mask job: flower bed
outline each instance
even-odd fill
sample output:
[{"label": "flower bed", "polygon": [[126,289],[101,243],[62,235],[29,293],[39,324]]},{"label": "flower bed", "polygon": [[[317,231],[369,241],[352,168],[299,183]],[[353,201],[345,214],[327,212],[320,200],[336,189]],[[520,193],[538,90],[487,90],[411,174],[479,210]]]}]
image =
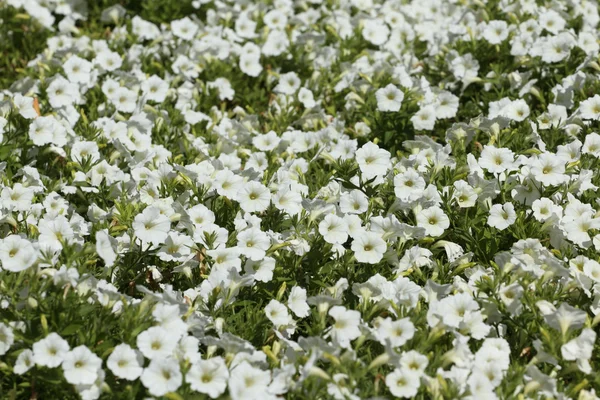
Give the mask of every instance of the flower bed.
[{"label": "flower bed", "polygon": [[0,245],[0,397],[8,399],[355,399],[596,399],[600,384],[597,333],[600,317],[600,176],[599,13],[596,1],[470,0],[266,0],[260,1],[0,0]]}]

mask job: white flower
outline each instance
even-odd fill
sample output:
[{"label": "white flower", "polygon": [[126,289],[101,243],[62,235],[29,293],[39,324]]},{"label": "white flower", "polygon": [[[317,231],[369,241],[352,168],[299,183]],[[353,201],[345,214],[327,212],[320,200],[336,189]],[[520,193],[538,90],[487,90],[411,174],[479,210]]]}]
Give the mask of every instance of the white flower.
[{"label": "white flower", "polygon": [[506,117],[510,119],[518,122],[523,121],[528,118],[530,113],[530,109],[526,102],[522,99],[518,99],[513,101],[503,109],[502,114]]},{"label": "white flower", "polygon": [[82,400],[96,400],[101,396],[105,378],[105,372],[100,368],[98,372],[96,380],[91,384],[75,385],[75,389],[78,393]]},{"label": "white flower", "polygon": [[310,312],[310,308],[307,302],[307,294],[306,290],[298,286],[294,286],[291,290],[288,300],[287,304],[290,309],[297,317],[302,318],[307,317]]},{"label": "white flower", "polygon": [[489,43],[494,44],[499,44],[507,38],[509,33],[508,26],[506,22],[501,20],[494,20],[489,22],[483,32],[483,36]]},{"label": "white flower", "polygon": [[0,144],[3,140],[3,135],[5,132],[5,128],[8,124],[8,120],[6,118],[2,117],[0,117]]},{"label": "white flower", "polygon": [[295,72],[291,72],[280,75],[279,81],[273,90],[274,92],[279,93],[285,94],[292,95],[300,88],[301,82],[298,76]]},{"label": "white flower", "polygon": [[501,173],[514,167],[514,153],[510,149],[504,148],[497,148],[489,145],[485,145],[478,162],[480,167],[492,173]]},{"label": "white flower", "polygon": [[189,17],[185,17],[178,20],[171,21],[171,30],[174,36],[178,37],[185,40],[192,40],[196,34],[199,28]]},{"label": "white flower", "polygon": [[218,357],[214,357],[207,360],[198,360],[195,364],[194,362],[186,375],[186,381],[194,391],[206,394],[213,399],[217,398],[224,393],[227,387],[227,381],[229,378],[229,372],[222,358]]},{"label": "white flower", "polygon": [[228,383],[230,396],[234,400],[259,400],[262,398],[267,397],[267,392],[268,386],[271,381],[271,375],[270,371],[264,371],[252,366],[246,361],[243,361],[231,371]]},{"label": "white flower", "polygon": [[214,88],[217,89],[219,99],[222,101],[227,100],[233,100],[235,92],[228,79],[222,78],[218,78],[212,82],[208,82],[206,86],[209,90]]},{"label": "white flower", "polygon": [[591,238],[589,235],[588,231],[592,229],[596,229],[600,228],[600,219],[594,217],[594,213],[590,211],[585,211],[580,215],[570,218],[564,222],[563,229],[568,239],[576,244],[585,248],[591,246]]},{"label": "white flower", "polygon": [[63,67],[65,74],[69,80],[69,81],[77,83],[84,83],[89,81],[91,76],[92,67],[92,63],[73,54],[63,65]]},{"label": "white flower", "polygon": [[476,371],[470,375],[467,381],[472,396],[469,398],[474,399],[498,399],[494,392],[494,387],[487,376],[483,373],[479,371]]},{"label": "white flower", "polygon": [[464,319],[468,313],[478,310],[480,305],[467,293],[460,293],[446,297],[439,302],[439,312],[445,325],[452,327],[457,328]]},{"label": "white flower", "polygon": [[11,189],[11,187],[7,186],[2,189],[0,200],[3,208],[10,210],[25,211],[29,211],[32,206],[32,201],[35,193],[33,189],[22,185],[21,183],[15,183]]},{"label": "white flower", "polygon": [[435,106],[431,105],[422,107],[413,117],[410,118],[415,130],[433,130],[435,125],[436,117],[436,113]]},{"label": "white flower", "polygon": [[532,159],[530,163],[530,171],[534,178],[536,180],[546,186],[556,186],[567,182],[569,178],[564,174],[565,170],[565,161],[554,154],[546,152]]},{"label": "white flower", "polygon": [[239,63],[239,67],[242,72],[247,75],[253,77],[258,77],[262,71],[263,68],[260,62],[260,52],[258,55],[246,54],[243,53],[240,57]]},{"label": "white flower", "polygon": [[235,25],[235,30],[237,34],[241,37],[250,39],[255,37],[255,32],[257,23],[250,19],[248,13],[242,13],[236,18]]},{"label": "white flower", "polygon": [[364,178],[369,179],[378,176],[383,176],[388,172],[391,166],[390,159],[390,154],[387,150],[379,148],[380,147],[371,142],[368,142],[355,152],[355,157]]},{"label": "white flower", "polygon": [[389,84],[384,88],[376,90],[377,107],[379,111],[387,111],[396,112],[400,110],[401,105],[404,98],[404,93],[393,84]]},{"label": "white flower", "polygon": [[69,344],[56,333],[50,333],[48,336],[33,344],[33,357],[37,366],[44,366],[52,368],[59,366],[63,361],[69,350]]},{"label": "white flower", "polygon": [[387,244],[378,234],[371,232],[362,232],[362,233],[355,235],[351,248],[354,253],[356,260],[363,263],[375,264],[379,262],[382,258],[387,249]]},{"label": "white flower", "polygon": [[369,202],[367,196],[362,191],[358,190],[353,190],[348,193],[344,193],[340,198],[340,209],[343,213],[350,214],[361,214],[367,211]]},{"label": "white flower", "polygon": [[73,267],[68,268],[64,265],[62,265],[59,270],[55,272],[52,278],[55,285],[59,287],[63,287],[69,283],[73,288],[77,286],[79,278],[79,273],[77,269]]},{"label": "white flower", "polygon": [[162,244],[167,237],[170,227],[170,219],[163,215],[157,207],[151,206],[144,209],[144,211],[136,216],[132,225],[136,236],[145,244],[151,243],[155,245]]},{"label": "white flower", "polygon": [[507,228],[515,222],[517,217],[514,207],[515,206],[511,203],[508,202],[502,205],[500,204],[493,205],[490,210],[490,214],[487,221],[488,225],[495,228],[499,230],[503,230]]},{"label": "white flower", "polygon": [[281,138],[273,131],[270,131],[265,134],[261,134],[257,135],[252,138],[252,143],[258,150],[263,151],[270,151],[275,149],[281,142]]},{"label": "white flower", "polygon": [[289,325],[293,321],[288,312],[287,308],[281,303],[274,299],[272,299],[265,308],[265,313],[267,317],[273,324],[278,329],[279,327]]},{"label": "white flower", "polygon": [[403,371],[410,371],[414,373],[419,376],[423,375],[428,364],[428,357],[414,350],[410,350],[402,354],[400,361],[400,365]]},{"label": "white flower", "polygon": [[[211,224],[201,229],[195,230],[193,238],[194,242],[199,243],[206,247],[215,249],[225,245],[227,241],[229,232],[225,229],[215,224]],[[210,238],[212,237],[214,240],[213,242],[207,241],[207,237]]]},{"label": "white flower", "polygon": [[202,204],[198,204],[187,210],[187,212],[191,221],[197,229],[209,225],[213,224],[215,221],[215,217],[214,213]]},{"label": "white flower", "polygon": [[297,190],[289,188],[283,187],[273,196],[272,202],[274,206],[278,209],[285,212],[291,216],[297,215],[301,213],[303,209],[302,206],[302,196]]},{"label": "white flower", "polygon": [[431,266],[432,262],[431,258],[434,254],[429,250],[418,246],[414,246],[405,251],[402,257],[399,262],[399,271],[404,271],[410,268],[420,268],[426,266]]},{"label": "white flower", "polygon": [[[200,341],[196,337],[188,335],[183,335],[179,341],[175,351],[175,357],[181,362],[192,363],[192,364],[197,362],[201,359],[201,355],[199,351]],[[178,307],[177,304],[173,306]]]},{"label": "white flower", "polygon": [[33,358],[33,354],[32,350],[26,349],[20,353],[15,363],[13,370],[15,374],[20,375],[24,374],[32,368],[35,364]]},{"label": "white flower", "polygon": [[131,113],[135,110],[136,106],[137,98],[138,98],[137,93],[124,87],[120,87],[115,90],[114,94],[108,98],[115,106],[118,111],[126,113]]},{"label": "white flower", "polygon": [[[585,154],[590,154],[596,157],[600,157],[600,136],[596,133],[591,133],[586,135],[584,143],[581,151]],[[600,96],[596,96],[599,98],[599,103],[598,107],[600,108]]]},{"label": "white flower", "polygon": [[56,75],[46,90],[50,104],[54,108],[59,108],[71,105],[75,102],[79,101],[80,97],[79,89],[77,84],[70,82],[60,75]]},{"label": "white flower", "polygon": [[162,261],[185,261],[191,253],[191,249],[193,248],[194,244],[192,240],[189,236],[174,232],[170,232],[163,246],[159,250],[157,254]]},{"label": "white flower", "polygon": [[81,346],[76,347],[65,355],[62,363],[62,367],[65,378],[69,383],[79,385],[89,385],[94,383],[98,376],[98,370],[101,368],[102,360],[85,346],[81,344]]},{"label": "white flower", "polygon": [[503,371],[505,371],[509,368],[510,362],[510,345],[504,338],[486,338],[475,355],[474,363],[479,366],[491,364],[496,365]]},{"label": "white flower", "polygon": [[77,141],[71,145],[71,156],[72,160],[80,164],[82,164],[85,160],[89,159],[93,163],[97,162],[100,158],[100,155],[97,143],[90,141]]},{"label": "white flower", "polygon": [[108,233],[108,229],[104,229],[96,232],[95,238],[96,240],[96,251],[100,257],[104,262],[105,266],[109,268],[113,266],[117,258],[116,250],[116,242]]},{"label": "white flower", "polygon": [[260,229],[252,227],[239,233],[237,237],[238,241],[237,245],[240,252],[242,254],[254,261],[258,261],[265,257],[267,251],[270,247],[270,240],[267,234],[261,231]]},{"label": "white flower", "polygon": [[140,377],[142,370],[143,359],[139,353],[131,348],[128,344],[123,343],[116,346],[107,360],[107,366],[116,377],[132,381]]},{"label": "white flower", "polygon": [[378,20],[372,19],[364,20],[363,24],[362,35],[364,39],[377,46],[383,45],[387,41],[390,31],[386,24]]},{"label": "white flower", "polygon": [[241,261],[239,257],[240,254],[237,248],[217,248],[219,249],[209,250],[206,252],[208,256],[212,258],[214,262],[213,267],[228,269],[233,268],[237,270],[241,270]]},{"label": "white flower", "polygon": [[299,91],[298,94],[298,98],[301,103],[307,108],[313,108],[316,104],[313,93],[312,91],[306,88],[302,87]]},{"label": "white flower", "polygon": [[158,103],[162,103],[165,99],[167,95],[169,88],[169,84],[156,75],[151,75],[149,78],[142,82],[141,87],[143,93],[147,100],[154,101]]},{"label": "white flower", "polygon": [[62,249],[64,243],[70,243],[74,237],[74,232],[68,220],[64,216],[60,215],[52,219],[45,219],[40,220],[38,227],[40,234],[38,238],[40,246],[41,248],[57,251]]},{"label": "white flower", "polygon": [[485,338],[488,334],[491,328],[490,326],[484,323],[484,318],[483,314],[479,311],[475,311],[471,312],[467,312],[461,324],[461,328],[464,332],[468,334],[474,339],[481,339]]},{"label": "white flower", "polygon": [[38,254],[34,247],[29,240],[23,238],[17,235],[9,235],[0,241],[0,267],[5,270],[13,272],[19,272],[28,269],[36,262]]},{"label": "white flower", "polygon": [[386,345],[386,340],[390,340],[392,347],[398,347],[403,345],[414,336],[415,328],[409,318],[404,318],[394,321],[389,317],[384,319],[380,319],[377,328],[377,336],[379,341],[382,345]]},{"label": "white flower", "polygon": [[284,30],[288,20],[287,16],[281,10],[277,9],[272,9],[263,16],[263,22],[271,29]]},{"label": "white flower", "polygon": [[565,28],[566,22],[560,15],[559,13],[552,9],[544,9],[544,11],[540,13],[539,18],[539,23],[540,27],[554,34],[557,34]]},{"label": "white flower", "polygon": [[588,277],[594,281],[598,283],[600,283],[600,263],[594,260],[588,259],[584,264],[583,269],[583,273]]},{"label": "white flower", "polygon": [[102,50],[104,51],[97,52],[95,57],[93,61],[102,68],[107,71],[113,71],[119,69],[122,65],[122,61],[121,57],[119,53],[108,50]]},{"label": "white flower", "polygon": [[34,107],[34,99],[28,96],[24,96],[17,92],[12,99],[15,108],[19,113],[23,117],[27,119],[32,119],[38,117],[38,115]]},{"label": "white flower", "polygon": [[[572,33],[565,31],[553,36],[550,36],[547,40],[546,37],[538,39],[538,40],[534,45],[533,49],[542,49],[542,61],[549,63],[559,62],[570,56],[571,50],[576,44],[575,37],[573,37]],[[580,112],[584,110],[580,108]]]},{"label": "white flower", "polygon": [[252,275],[256,281],[265,282],[269,282],[272,280],[276,262],[272,257],[265,257],[258,261],[247,260],[246,264],[244,265],[244,269],[247,273]]},{"label": "white flower", "polygon": [[326,242],[332,244],[341,244],[345,242],[348,238],[348,228],[347,224],[345,220],[333,214],[328,214],[319,224],[319,232],[323,237]]},{"label": "white flower", "polygon": [[145,40],[152,40],[160,35],[160,31],[158,27],[154,24],[150,22],[144,20],[138,16],[132,17],[132,32],[136,35]]},{"label": "white flower", "polygon": [[420,376],[403,369],[396,369],[386,376],[385,382],[393,396],[401,398],[411,398],[416,395],[420,386]]},{"label": "white flower", "polygon": [[59,128],[59,127],[54,117],[50,116],[40,116],[33,121],[29,127],[29,136],[33,143],[37,146],[42,146],[49,143],[52,143],[54,136],[54,131]]},{"label": "white flower", "polygon": [[566,303],[561,303],[558,309],[553,305],[545,300],[542,300],[535,303],[540,310],[549,326],[560,331],[564,336],[570,329],[578,329],[583,326],[588,316],[587,312],[574,307]]},{"label": "white flower", "polygon": [[237,195],[237,199],[240,204],[240,207],[246,212],[260,212],[264,211],[269,207],[271,200],[271,193],[265,186],[258,182],[250,181],[244,185]]},{"label": "white flower", "polygon": [[268,167],[268,160],[266,154],[261,152],[257,152],[252,154],[246,162],[245,168],[251,168],[258,172],[265,172]]},{"label": "white flower", "polygon": [[359,121],[354,125],[355,135],[359,137],[364,137],[368,136],[371,131],[371,130],[367,124],[361,121]]},{"label": "white flower", "polygon": [[0,323],[0,355],[4,355],[10,348],[14,342],[14,335],[11,328],[7,325],[1,322]]},{"label": "white flower", "polygon": [[168,393],[176,391],[182,385],[182,376],[178,362],[174,359],[168,356],[155,359],[150,362],[149,366],[144,369],[140,379],[143,385],[147,388],[149,393],[154,396],[163,396]]},{"label": "white flower", "polygon": [[[600,95],[594,95],[594,96],[585,100],[580,103],[580,108],[579,108],[582,119],[591,119],[596,120],[600,119]],[[596,135],[594,132],[592,135]],[[586,139],[587,142],[587,136]]]},{"label": "white flower", "polygon": [[562,217],[562,208],[554,203],[551,199],[545,197],[536,200],[532,203],[531,208],[533,212],[534,218],[539,221],[545,221],[553,216],[558,217]]},{"label": "white flower", "polygon": [[477,198],[477,193],[473,187],[463,180],[459,180],[454,182],[453,186],[454,186],[453,198],[461,208],[466,208],[475,206]]},{"label": "white flower", "polygon": [[138,348],[146,358],[153,360],[154,359],[159,360],[171,356],[176,346],[178,337],[174,337],[170,332],[162,327],[157,326],[149,328],[138,335],[136,341]]},{"label": "white flower", "polygon": [[[562,127],[567,119],[567,111],[565,106],[554,104],[548,104],[548,111],[537,118],[539,129],[549,129],[552,127]],[[560,148],[566,146],[557,146]]]},{"label": "white flower", "polygon": [[561,352],[563,359],[571,361],[573,360],[577,361],[577,365],[581,371],[588,374],[592,373],[592,369],[589,363],[589,359],[591,358],[597,336],[594,330],[587,328],[585,328],[578,337],[561,346]]},{"label": "white flower", "polygon": [[181,75],[188,79],[194,79],[198,77],[201,68],[188,57],[182,54],[178,54],[171,66],[172,70],[176,73]]},{"label": "white flower", "polygon": [[394,190],[397,197],[404,202],[416,201],[423,196],[426,187],[426,183],[423,177],[413,168],[410,168],[394,177]]},{"label": "white flower", "polygon": [[436,98],[435,105],[436,118],[439,119],[451,118],[455,117],[459,107],[459,98],[450,92],[446,91],[442,91]]},{"label": "white flower", "polygon": [[333,306],[329,311],[329,315],[336,321],[331,328],[329,335],[343,348],[348,348],[351,341],[359,337],[361,334],[359,327],[361,323],[361,315],[359,311],[353,310],[348,310],[342,306]]},{"label": "white flower", "polygon": [[444,232],[451,225],[448,217],[439,206],[433,206],[422,210],[416,215],[417,222],[417,226],[424,228],[427,235],[434,237],[441,236]]}]

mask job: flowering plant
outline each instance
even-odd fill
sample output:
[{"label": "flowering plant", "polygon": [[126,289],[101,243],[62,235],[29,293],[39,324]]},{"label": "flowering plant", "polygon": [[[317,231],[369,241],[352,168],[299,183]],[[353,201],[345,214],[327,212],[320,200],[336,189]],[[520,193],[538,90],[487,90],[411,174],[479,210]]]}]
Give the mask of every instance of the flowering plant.
[{"label": "flowering plant", "polygon": [[600,320],[600,149],[599,10],[596,1],[472,0],[195,0],[167,1],[93,0],[0,0],[0,221],[0,397],[8,399],[234,399],[598,399],[600,356],[596,337]]}]

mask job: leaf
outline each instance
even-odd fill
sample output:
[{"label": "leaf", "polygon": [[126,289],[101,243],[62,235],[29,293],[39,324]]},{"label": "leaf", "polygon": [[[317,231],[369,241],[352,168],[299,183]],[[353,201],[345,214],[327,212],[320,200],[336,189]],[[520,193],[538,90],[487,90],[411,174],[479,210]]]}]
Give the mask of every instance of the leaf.
[{"label": "leaf", "polygon": [[73,334],[77,332],[83,328],[83,325],[79,324],[72,324],[68,326],[63,330],[61,332],[61,336],[68,336]]},{"label": "leaf", "polygon": [[336,179],[337,181],[341,183],[344,188],[349,189],[353,189],[360,190],[360,188],[354,184],[352,182],[340,179]]},{"label": "leaf", "polygon": [[132,338],[136,338],[138,334],[145,330],[147,328],[146,324],[143,324],[137,327],[131,332],[131,336]]}]

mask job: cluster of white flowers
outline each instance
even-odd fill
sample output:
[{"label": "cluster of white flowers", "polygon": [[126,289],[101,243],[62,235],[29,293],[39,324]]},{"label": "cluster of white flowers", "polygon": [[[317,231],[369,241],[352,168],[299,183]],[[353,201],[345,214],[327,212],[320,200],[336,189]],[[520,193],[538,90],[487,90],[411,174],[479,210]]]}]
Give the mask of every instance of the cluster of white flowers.
[{"label": "cluster of white flowers", "polygon": [[[553,1],[503,0],[496,2],[424,0],[357,0],[193,1],[192,14],[158,24],[116,5],[101,12],[102,34],[88,35],[84,29],[91,7],[83,1],[0,0],[0,6],[19,8],[53,32],[44,51],[28,64],[29,75],[0,93],[0,280],[1,308],[0,351],[16,380],[33,373],[69,383],[83,399],[98,399],[126,381],[132,397],[200,393],[212,398],[269,400],[299,394],[319,398],[597,399],[599,355],[595,348],[600,312],[600,204],[598,190],[600,104],[598,6],[594,0]],[[105,337],[85,335],[83,323],[60,327],[72,307],[93,307],[87,316],[100,333],[104,317],[139,321]],[[20,310],[32,310],[41,316],[27,322]]]}]

